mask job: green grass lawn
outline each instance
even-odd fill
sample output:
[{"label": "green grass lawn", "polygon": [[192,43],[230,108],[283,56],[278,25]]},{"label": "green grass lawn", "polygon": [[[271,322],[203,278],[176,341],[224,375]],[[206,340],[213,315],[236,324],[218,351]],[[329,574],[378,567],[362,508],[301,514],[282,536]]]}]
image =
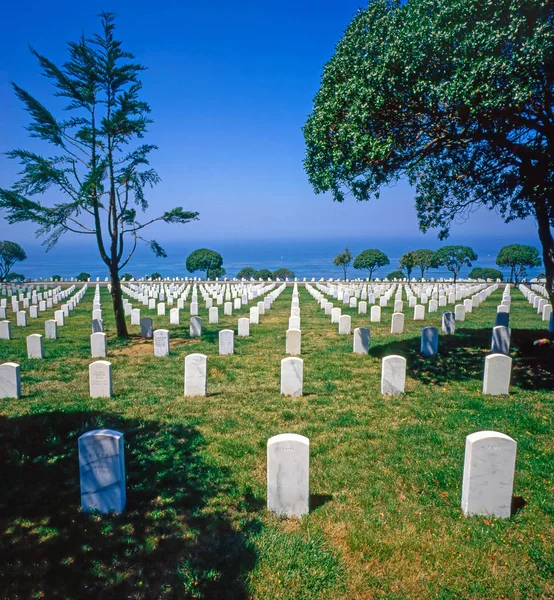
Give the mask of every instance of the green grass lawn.
[{"label": "green grass lawn", "polygon": [[[352,327],[371,327],[370,356],[352,354],[352,336],[342,336],[304,288],[300,289],[304,370],[304,397],[280,397],[280,362],[284,354],[292,287],[285,290],[247,338],[235,338],[235,355],[218,357],[217,331],[235,327],[239,316],[248,316],[249,306],[229,317],[220,310],[219,325],[211,325],[202,301],[203,339],[188,338],[188,301],[179,326],[169,324],[169,319],[141,306],[141,316],[153,316],[155,327],[171,330],[171,355],[155,359],[151,340],[141,340],[139,326],[130,326],[131,340],[117,341],[108,292],[102,288],[102,303],[114,378],[114,398],[93,400],[88,397],[89,340],[94,284],[88,292],[55,341],[45,339],[45,360],[26,359],[25,335],[44,332],[44,318],[53,318],[53,309],[19,329],[12,320],[13,341],[0,341],[0,362],[13,361],[21,365],[23,398],[0,401],[0,597],[12,600],[31,598],[131,598],[280,599],[431,598],[444,599],[554,598],[554,350],[532,345],[546,327],[518,290],[514,290],[511,317],[513,370],[510,396],[489,398],[481,394],[483,369],[502,287],[457,326],[456,335],[440,337],[440,356],[427,360],[419,355],[419,332],[424,325],[440,326],[441,311],[415,323],[405,301],[405,333],[390,336],[391,306],[383,309],[382,323],[369,323],[369,316],[340,305],[352,317]],[[461,517],[460,506],[465,437],[472,432],[490,429],[509,434],[518,444],[514,492],[519,510],[509,520]],[[125,432],[128,507],[122,515],[99,516],[80,513],[77,437],[88,430],[105,427]],[[290,431],[310,438],[311,512],[301,520],[284,520],[266,512],[266,444],[269,437]],[[183,397],[184,356],[192,351],[208,354],[208,397]],[[380,396],[381,357],[400,353],[407,358],[406,394],[392,397]]]}]

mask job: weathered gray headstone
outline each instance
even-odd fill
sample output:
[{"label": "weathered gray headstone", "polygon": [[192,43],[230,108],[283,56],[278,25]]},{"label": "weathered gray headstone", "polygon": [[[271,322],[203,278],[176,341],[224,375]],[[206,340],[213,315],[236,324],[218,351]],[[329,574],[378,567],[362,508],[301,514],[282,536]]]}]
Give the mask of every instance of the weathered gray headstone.
[{"label": "weathered gray headstone", "polygon": [[448,334],[455,334],[455,314],[451,312],[445,312],[442,316],[442,329],[443,333]]},{"label": "weathered gray headstone", "polygon": [[28,359],[44,359],[43,336],[40,334],[34,334],[27,336],[26,340],[27,354]]},{"label": "weathered gray headstone", "polygon": [[404,357],[397,355],[390,355],[382,359],[381,394],[399,394],[404,393],[406,374],[406,360]]},{"label": "weathered gray headstone", "polygon": [[483,382],[483,393],[490,395],[501,395],[509,393],[512,359],[508,356],[504,354],[490,354],[485,359],[485,368]]},{"label": "weathered gray headstone", "polygon": [[370,332],[369,328],[365,328],[355,328],[354,333],[353,352],[357,354],[368,354],[370,345]]},{"label": "weathered gray headstone", "polygon": [[93,319],[92,322],[92,333],[96,333],[105,331],[104,330],[103,323],[102,319]]},{"label": "weathered gray headstone", "polygon": [[94,358],[105,358],[107,355],[107,337],[105,333],[101,332],[96,332],[98,333],[94,333],[90,336],[91,356]]},{"label": "weathered gray headstone", "polygon": [[109,361],[99,360],[89,364],[89,384],[90,398],[109,397],[113,396],[112,379],[112,366]]},{"label": "weathered gray headstone", "polygon": [[184,395],[188,397],[195,396],[206,396],[207,382],[207,355],[196,353],[185,356],[184,377]]},{"label": "weathered gray headstone", "polygon": [[120,513],[124,510],[126,502],[126,494],[124,448],[123,433],[116,431],[106,429],[89,431],[78,439],[80,477],[81,505],[84,512],[98,511],[103,514],[112,513]]},{"label": "weathered gray headstone", "polygon": [[152,318],[148,317],[144,317],[140,319],[141,332],[141,336],[146,339],[151,339],[153,336],[153,322]]},{"label": "weathered gray headstone", "polygon": [[249,337],[250,322],[249,318],[245,317],[243,317],[238,319],[238,336],[241,337]]},{"label": "weathered gray headstone", "polygon": [[303,362],[302,358],[290,357],[282,360],[281,363],[281,394],[292,396],[294,397],[302,395],[303,387]]},{"label": "weathered gray headstone", "polygon": [[438,354],[438,340],[439,342],[438,328],[429,326],[423,328],[421,334],[421,342],[420,351],[423,356],[433,356]]},{"label": "weathered gray headstone", "polygon": [[194,316],[190,318],[190,324],[189,331],[190,337],[201,337],[202,331],[202,318],[198,316]]},{"label": "weathered gray headstone", "polygon": [[[491,351],[492,354],[504,354],[509,355],[510,349],[510,342],[511,332],[509,328],[505,326],[498,325],[494,327],[492,332]],[[505,314],[503,313],[497,313],[500,314]]]},{"label": "weathered gray headstone", "polygon": [[467,436],[465,452],[461,507],[464,516],[482,515],[500,518],[507,518],[511,516],[511,508],[517,444],[513,439],[506,435],[495,431],[480,431]]},{"label": "weathered gray headstone", "polygon": [[286,354],[291,355],[301,355],[301,331],[297,329],[289,329],[286,333]]},{"label": "weathered gray headstone", "polygon": [[21,397],[21,389],[20,366],[15,363],[8,362],[6,363],[0,364],[0,398],[14,398],[16,399]]},{"label": "weathered gray headstone", "polygon": [[229,355],[234,354],[234,330],[224,329],[219,332],[219,355]]},{"label": "weathered gray headstone", "polygon": [[268,509],[280,515],[288,517],[300,517],[309,512],[309,441],[306,437],[295,434],[280,434],[269,439],[267,445],[267,505]]}]

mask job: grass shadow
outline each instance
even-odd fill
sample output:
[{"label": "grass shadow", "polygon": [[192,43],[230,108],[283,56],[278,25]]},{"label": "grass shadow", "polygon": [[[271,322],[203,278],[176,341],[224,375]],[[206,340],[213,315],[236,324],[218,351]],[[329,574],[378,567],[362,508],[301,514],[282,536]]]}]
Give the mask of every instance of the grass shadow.
[{"label": "grass shadow", "polygon": [[[203,456],[203,438],[195,428],[126,419],[118,415],[95,412],[52,412],[0,420],[0,461],[2,476],[0,491],[0,553],[5,557],[0,568],[0,598],[224,598],[239,599],[248,597],[245,586],[246,573],[254,566],[256,555],[246,536],[261,527],[247,498],[238,499],[238,506],[222,509],[214,500],[218,494],[238,498],[226,473],[208,464]],[[86,431],[104,427],[124,431],[127,480],[127,507],[122,515],[98,515],[81,513],[80,503],[77,437]],[[231,511],[241,512],[241,531],[232,522]]]}]

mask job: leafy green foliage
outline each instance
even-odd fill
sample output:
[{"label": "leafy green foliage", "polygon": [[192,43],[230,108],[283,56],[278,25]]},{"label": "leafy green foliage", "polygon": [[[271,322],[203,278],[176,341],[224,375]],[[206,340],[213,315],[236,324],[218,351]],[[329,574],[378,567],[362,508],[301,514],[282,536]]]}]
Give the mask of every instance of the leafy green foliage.
[{"label": "leafy green foliage", "polygon": [[406,176],[416,191],[416,207],[421,230],[437,228],[441,239],[446,238],[453,220],[468,217],[478,206],[498,211],[506,221],[532,216],[536,219],[544,255],[548,291],[554,304],[554,241],[551,229],[554,225],[554,71],[552,67],[554,40],[554,4],[549,0],[406,0],[374,0],[352,20],[330,61],[325,65],[320,88],[315,98],[313,111],[303,129],[306,145],[305,169],[316,194],[329,191],[338,202],[350,193],[357,201],[378,197],[381,188]]},{"label": "leafy green foliage", "polygon": [[355,259],[353,265],[355,269],[367,269],[369,272],[369,278],[371,279],[374,271],[382,267],[390,264],[390,261],[386,255],[382,251],[375,249],[368,249],[361,252]]},{"label": "leafy green foliage", "polygon": [[406,270],[407,278],[411,280],[411,276],[413,269],[418,265],[418,256],[415,251],[408,251],[407,253],[403,254],[399,261],[400,267]]},{"label": "leafy green foliage", "polygon": [[82,272],[76,276],[76,280],[81,282],[85,282],[89,280],[91,276],[90,273]]},{"label": "leafy green foliage", "polygon": [[[186,267],[189,272],[193,273],[199,271],[205,271],[207,276],[209,278],[208,272],[212,273],[217,273],[222,266],[223,260],[222,256],[217,252],[203,247],[192,252],[186,259]],[[213,277],[220,276],[218,275],[213,275]]]},{"label": "leafy green foliage", "polygon": [[22,274],[14,272],[9,272],[5,279],[6,282],[17,282],[19,283],[24,281],[26,277]]},{"label": "leafy green foliage", "polygon": [[343,268],[344,278],[346,281],[347,272],[348,268],[352,262],[353,256],[348,248],[345,248],[344,252],[337,254],[333,261],[334,265]]},{"label": "leafy green foliage", "polygon": [[27,257],[25,252],[21,246],[15,242],[9,241],[0,241],[0,281],[5,281],[7,276],[15,263],[25,260]]},{"label": "leafy green foliage", "polygon": [[427,249],[421,249],[414,252],[415,256],[415,264],[421,271],[421,278],[423,279],[426,271],[430,269],[433,265],[434,251]]},{"label": "leafy green foliage", "polygon": [[503,274],[499,270],[492,268],[473,268],[469,273],[468,277],[472,279],[488,279],[495,280],[499,279],[501,282],[503,279]]},{"label": "leafy green foliage", "polygon": [[295,278],[295,274],[290,269],[284,268],[280,268],[273,272],[273,278],[275,279],[279,279],[283,280],[287,278],[289,279],[293,279]]},{"label": "leafy green foliage", "polygon": [[456,245],[454,246],[445,246],[439,249],[434,253],[433,262],[433,266],[437,267],[441,266],[453,273],[454,282],[455,282],[462,267],[466,266],[471,267],[472,265],[471,261],[475,261],[478,257],[476,254],[470,247],[461,245]]},{"label": "leafy green foliage", "polygon": [[162,276],[159,272],[155,272],[151,274],[150,277],[153,280],[160,280],[164,278]]},{"label": "leafy green foliage", "polygon": [[390,281],[391,281],[395,279],[400,279],[398,280],[405,279],[406,275],[400,270],[396,270],[391,272],[385,277]]},{"label": "leafy green foliage", "polygon": [[244,267],[236,275],[237,279],[245,279],[256,278],[257,274],[257,270],[251,267]]},{"label": "leafy green foliage", "polygon": [[62,276],[60,275],[54,275],[51,277],[52,281],[56,282],[60,282],[62,280]]},{"label": "leafy green foliage", "polygon": [[[150,154],[158,147],[141,142],[151,122],[149,105],[140,98],[141,87],[140,76],[144,69],[114,36],[114,14],[103,12],[101,16],[101,32],[90,38],[83,36],[77,41],[68,44],[69,59],[60,67],[33,49],[43,75],[55,86],[54,95],[67,100],[63,117],[59,118],[29,92],[14,84],[15,93],[30,116],[29,135],[52,146],[52,153],[43,155],[26,149],[16,149],[8,152],[8,157],[19,162],[22,169],[20,178],[10,189],[0,189],[0,207],[6,210],[8,223],[34,222],[48,249],[55,245],[61,236],[68,231],[94,237],[102,260],[109,267],[112,283],[112,298],[116,316],[118,335],[126,336],[127,332],[118,273],[129,263],[139,241],[146,242],[158,257],[166,257],[166,253],[157,242],[143,238],[143,230],[155,222],[184,224],[198,218],[198,214],[178,207],[145,221],[137,216],[148,208],[147,191],[161,181],[158,175],[149,165]],[[33,198],[50,191],[57,199],[55,204],[48,206]]]},{"label": "leafy green foliage", "polygon": [[134,279],[134,276],[131,274],[127,272],[122,275],[121,278],[127,281]]},{"label": "leafy green foliage", "polygon": [[273,275],[271,271],[267,269],[262,269],[258,271],[257,270],[256,277],[257,279],[268,280],[272,279]]},{"label": "leafy green foliage", "polygon": [[213,280],[214,279],[218,278],[222,278],[226,275],[226,271],[224,268],[220,267],[212,267],[207,270],[206,275],[207,279]]},{"label": "leafy green foliage", "polygon": [[514,244],[502,247],[497,257],[496,264],[502,267],[509,267],[511,270],[510,277],[510,281],[514,280],[517,286],[519,278],[526,276],[526,267],[537,267],[541,265],[541,261],[539,257],[539,252],[535,247],[527,245]]}]

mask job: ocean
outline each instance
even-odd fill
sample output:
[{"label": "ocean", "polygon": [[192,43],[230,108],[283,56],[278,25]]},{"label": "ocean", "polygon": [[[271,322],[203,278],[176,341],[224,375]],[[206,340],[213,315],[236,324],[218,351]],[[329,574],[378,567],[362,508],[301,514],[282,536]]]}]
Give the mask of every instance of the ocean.
[{"label": "ocean", "polygon": [[[168,255],[167,259],[157,257],[144,245],[138,247],[130,262],[123,270],[139,278],[157,271],[164,277],[180,277],[193,276],[185,268],[186,256],[196,248],[205,247],[218,251],[223,256],[227,277],[232,278],[243,267],[249,266],[259,269],[265,268],[273,271],[282,267],[292,270],[298,278],[342,278],[342,270],[332,264],[333,258],[347,246],[354,255],[367,248],[378,248],[387,254],[391,264],[374,272],[374,277],[384,278],[389,272],[397,269],[400,256],[407,251],[424,247],[434,249],[447,244],[465,244],[471,246],[479,257],[472,266],[498,268],[495,263],[497,253],[502,246],[512,242],[501,240],[496,241],[486,238],[440,242],[435,237],[422,244],[421,240],[396,239],[370,240],[364,237],[352,239],[300,239],[236,240],[170,241],[162,244]],[[27,252],[27,260],[15,265],[13,270],[30,278],[42,278],[47,279],[53,275],[72,277],[83,271],[90,273],[91,277],[103,279],[108,276],[106,267],[101,260],[96,246],[87,239],[74,241],[62,238],[56,247],[47,253],[41,245],[35,241],[21,244]],[[443,269],[434,269],[429,272],[428,277],[450,277],[451,273]],[[348,274],[349,278],[367,277],[367,272],[350,268]],[[529,269],[528,277],[537,276],[543,269]],[[469,273],[470,268],[463,268],[461,278]],[[529,243],[535,245],[532,241],[518,240],[519,243]],[[507,277],[510,271],[500,268]],[[419,276],[417,269],[412,276]]]}]

